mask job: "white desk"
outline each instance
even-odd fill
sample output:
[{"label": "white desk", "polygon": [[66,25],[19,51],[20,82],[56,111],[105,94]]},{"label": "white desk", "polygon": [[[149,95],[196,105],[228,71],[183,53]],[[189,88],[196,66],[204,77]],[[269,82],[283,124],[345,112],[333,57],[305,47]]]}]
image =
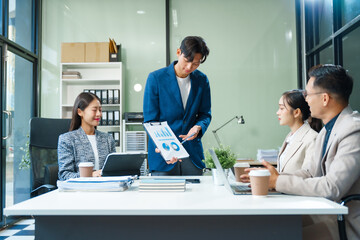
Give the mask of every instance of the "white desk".
[{"label": "white desk", "polygon": [[145,238],[150,239],[222,239],[227,236],[232,237],[241,232],[241,237],[250,236],[254,239],[265,237],[280,239],[301,239],[301,215],[314,214],[348,214],[347,208],[325,199],[319,198],[282,195],[274,195],[263,198],[255,198],[251,196],[236,196],[229,192],[222,186],[213,186],[211,177],[201,177],[201,184],[187,184],[187,192],[139,192],[137,187],[138,183],[134,183],[131,189],[124,192],[64,192],[54,191],[4,209],[5,215],[34,215],[36,222],[35,234],[37,239],[114,239],[119,236],[135,239]]}]

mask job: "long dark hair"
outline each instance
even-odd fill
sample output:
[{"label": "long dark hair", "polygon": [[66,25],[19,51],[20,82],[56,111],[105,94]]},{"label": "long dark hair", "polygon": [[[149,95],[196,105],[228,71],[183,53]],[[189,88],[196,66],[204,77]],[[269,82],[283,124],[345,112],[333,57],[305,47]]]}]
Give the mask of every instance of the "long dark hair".
[{"label": "long dark hair", "polygon": [[302,120],[304,121],[308,120],[309,124],[310,124],[311,128],[318,132],[322,129],[322,124],[321,120],[316,118],[312,118],[311,115],[310,108],[303,95],[303,90],[296,89],[296,90],[287,91],[282,94],[284,103],[286,102],[291,108],[295,110],[295,109],[299,108],[302,114]]},{"label": "long dark hair", "polygon": [[69,131],[72,131],[77,129],[80,128],[81,124],[81,118],[78,114],[78,109],[84,111],[94,99],[101,100],[95,94],[87,92],[81,92],[77,97],[74,104],[72,112],[72,120],[71,122]]}]

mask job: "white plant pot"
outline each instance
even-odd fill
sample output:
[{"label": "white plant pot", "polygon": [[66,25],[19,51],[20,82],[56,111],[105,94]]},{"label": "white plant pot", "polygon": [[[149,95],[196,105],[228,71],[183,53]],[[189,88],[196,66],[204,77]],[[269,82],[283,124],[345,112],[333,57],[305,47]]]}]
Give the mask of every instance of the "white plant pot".
[{"label": "white plant pot", "polygon": [[[218,169],[211,169],[212,175],[213,180],[214,184],[220,186],[225,184],[223,182],[219,175]],[[228,175],[229,169],[225,169],[224,171],[226,178]]]}]

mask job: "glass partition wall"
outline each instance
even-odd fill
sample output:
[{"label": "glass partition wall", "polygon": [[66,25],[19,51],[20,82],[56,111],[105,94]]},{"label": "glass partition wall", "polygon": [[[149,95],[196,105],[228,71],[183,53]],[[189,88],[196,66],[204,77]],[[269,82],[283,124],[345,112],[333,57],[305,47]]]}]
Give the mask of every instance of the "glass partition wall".
[{"label": "glass partition wall", "polygon": [[1,76],[0,94],[1,100],[1,113],[0,118],[1,126],[0,130],[2,139],[1,143],[0,156],[1,179],[0,184],[1,192],[0,227],[12,222],[15,218],[6,218],[3,214],[4,208],[27,199],[30,197],[30,185],[31,177],[29,165],[21,167],[22,160],[26,158],[28,137],[29,133],[29,119],[37,114],[37,94],[36,96],[38,77],[38,53],[39,45],[37,36],[39,24],[38,21],[40,1],[34,0],[3,0],[1,5],[1,34],[0,38],[1,58],[1,64],[0,68]]},{"label": "glass partition wall", "polygon": [[[301,22],[305,24],[305,38],[306,71],[315,65],[329,63],[342,65],[354,79],[354,86],[353,93],[350,98],[350,104],[354,110],[360,110],[360,80],[360,45],[358,44],[360,41],[360,1],[348,0],[321,0],[311,1],[301,0],[301,5],[303,6],[305,19],[301,18]],[[307,76],[303,76],[305,81]]]}]

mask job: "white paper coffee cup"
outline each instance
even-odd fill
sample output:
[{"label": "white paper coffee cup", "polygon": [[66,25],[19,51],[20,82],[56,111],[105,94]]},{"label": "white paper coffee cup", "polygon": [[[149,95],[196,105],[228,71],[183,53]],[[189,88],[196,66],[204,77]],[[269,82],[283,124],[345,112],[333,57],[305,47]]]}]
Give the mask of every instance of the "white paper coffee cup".
[{"label": "white paper coffee cup", "polygon": [[80,164],[79,162],[78,168],[79,166],[80,177],[92,177],[93,167],[94,169],[94,164],[91,162],[81,162]]},{"label": "white paper coffee cup", "polygon": [[268,192],[269,184],[270,174],[269,170],[265,169],[260,169],[262,170],[251,170],[249,174],[250,178],[251,189],[252,191],[252,195],[257,196],[267,196]]},{"label": "white paper coffee cup", "polygon": [[236,163],[234,166],[234,170],[235,174],[236,182],[240,182],[240,176],[244,174],[246,174],[245,169],[250,167],[250,164],[246,162],[242,162],[240,163]]}]

